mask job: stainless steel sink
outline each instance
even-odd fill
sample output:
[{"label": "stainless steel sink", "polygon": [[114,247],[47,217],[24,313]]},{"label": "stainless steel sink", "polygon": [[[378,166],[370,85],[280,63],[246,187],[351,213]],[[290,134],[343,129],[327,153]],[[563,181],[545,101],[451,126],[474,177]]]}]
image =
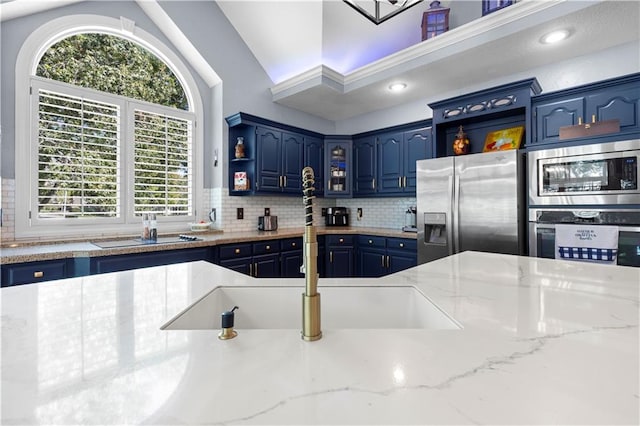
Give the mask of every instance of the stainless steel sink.
[{"label": "stainless steel sink", "polygon": [[141,239],[130,239],[120,240],[104,241],[92,242],[92,244],[102,248],[110,248],[127,247],[147,245],[167,244],[176,243],[180,243],[196,241],[202,241],[202,238],[188,235],[189,236],[180,236],[158,237],[157,241],[155,242],[142,241]]}]

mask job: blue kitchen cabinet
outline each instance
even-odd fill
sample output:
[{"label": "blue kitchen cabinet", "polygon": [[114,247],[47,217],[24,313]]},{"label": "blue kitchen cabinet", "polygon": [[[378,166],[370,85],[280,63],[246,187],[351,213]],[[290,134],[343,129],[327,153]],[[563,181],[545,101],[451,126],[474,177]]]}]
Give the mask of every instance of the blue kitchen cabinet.
[{"label": "blue kitchen cabinet", "polygon": [[374,135],[358,138],[354,138],[353,142],[354,160],[354,181],[353,196],[370,196],[376,193],[376,147],[377,137]]},{"label": "blue kitchen cabinet", "polygon": [[483,152],[486,139],[491,132],[517,127],[524,127],[523,140],[521,146],[525,146],[530,143],[532,123],[532,97],[539,94],[542,90],[536,78],[532,78],[498,86],[428,104],[433,112],[433,140],[432,145],[433,157],[437,158],[449,156],[454,156],[453,143],[461,125],[469,140],[468,153],[479,153]]},{"label": "blue kitchen cabinet", "polygon": [[389,274],[413,267],[417,265],[417,240],[413,239],[397,238],[386,238],[387,258],[387,273]]},{"label": "blue kitchen cabinet", "polygon": [[375,132],[363,134],[354,138],[354,197],[396,196],[415,196],[416,186],[416,161],[432,157],[433,153],[431,129],[427,122],[420,122]]},{"label": "blue kitchen cabinet", "polygon": [[378,277],[397,272],[417,265],[417,241],[413,239],[385,237],[364,235],[359,235],[357,242],[357,268],[358,276],[365,277]]},{"label": "blue kitchen cabinet", "polygon": [[314,186],[314,196],[321,197],[324,193],[324,144],[321,138],[309,136],[304,136],[304,162],[303,167],[311,167],[314,171],[314,177],[315,181]]},{"label": "blue kitchen cabinet", "polygon": [[[238,113],[225,119],[229,125],[228,155],[229,159],[229,194],[233,196],[242,195],[276,194],[298,196],[302,191],[302,169],[306,164],[314,168],[318,189],[324,189],[324,158],[323,135],[317,133],[243,113]],[[249,184],[247,188],[237,188],[235,182],[236,173],[245,173]],[[241,158],[235,158],[235,146],[239,137],[244,139],[245,155]],[[321,195],[323,191],[317,191],[317,195]]]},{"label": "blue kitchen cabinet", "polygon": [[287,278],[297,278],[305,276],[300,272],[300,268],[303,263],[303,238],[290,238],[281,240],[281,253],[280,257],[281,265],[280,269],[281,271],[281,276]]},{"label": "blue kitchen cabinet", "polygon": [[94,257],[90,258],[90,274],[97,274],[149,267],[201,260],[212,261],[213,259],[211,248],[207,247],[197,248],[169,250],[107,256]]},{"label": "blue kitchen cabinet", "polygon": [[433,154],[432,144],[431,127],[426,127],[403,132],[403,164],[404,186],[403,191],[409,195],[415,196],[416,192],[417,176],[416,161],[431,158]]},{"label": "blue kitchen cabinet", "polygon": [[227,244],[219,247],[219,265],[250,276],[262,278],[280,277],[280,244],[279,240],[268,240],[251,243]]},{"label": "blue kitchen cabinet", "polygon": [[411,195],[415,196],[416,186],[416,161],[431,157],[431,128],[423,128],[403,132],[399,132],[381,135],[378,140],[377,173],[379,184],[378,193],[383,194]]},{"label": "blue kitchen cabinet", "polygon": [[327,235],[325,239],[326,248],[325,257],[325,275],[327,278],[344,277],[350,277],[354,276],[355,262],[355,250],[354,241],[355,237],[352,235]]},{"label": "blue kitchen cabinet", "polygon": [[256,174],[257,184],[256,190],[260,192],[295,193],[300,194],[302,189],[301,171],[303,167],[304,145],[304,136],[288,132],[284,132],[268,127],[256,127],[256,138],[257,152],[256,156],[257,166]]},{"label": "blue kitchen cabinet", "polygon": [[[529,146],[533,148],[542,147],[547,144],[579,144],[636,138],[640,132],[640,73],[626,76],[537,96],[532,98],[533,128],[533,135]],[[595,134],[591,136],[586,128],[583,136],[570,139],[560,140],[560,127],[579,125],[581,120],[584,124],[619,119],[620,128],[619,132],[601,135]]]},{"label": "blue kitchen cabinet", "polygon": [[381,194],[387,193],[401,193],[403,190],[403,174],[404,166],[403,143],[403,135],[400,131],[396,133],[385,134],[378,136],[377,153],[377,177],[379,182],[377,192]]},{"label": "blue kitchen cabinet", "polygon": [[55,260],[50,260],[0,265],[1,273],[1,287],[42,282],[59,279],[67,278],[73,276],[72,271],[72,259],[57,259]]},{"label": "blue kitchen cabinet", "polygon": [[378,277],[386,275],[386,237],[359,235],[357,242],[357,275],[360,277]]},{"label": "blue kitchen cabinet", "polygon": [[353,172],[352,167],[352,139],[345,137],[325,138],[325,153],[324,176],[326,181],[326,185],[324,193],[325,197],[351,197],[352,193],[352,176]]}]

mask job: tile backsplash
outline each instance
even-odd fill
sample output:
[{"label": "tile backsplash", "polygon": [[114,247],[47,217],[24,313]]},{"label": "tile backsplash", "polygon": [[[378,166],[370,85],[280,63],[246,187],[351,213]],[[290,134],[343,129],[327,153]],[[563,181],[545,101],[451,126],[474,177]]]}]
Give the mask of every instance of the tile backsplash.
[{"label": "tile backsplash", "polygon": [[[304,226],[304,211],[301,197],[261,196],[237,196],[229,197],[227,188],[215,188],[210,190],[210,205],[207,211],[215,207],[217,211],[217,219],[213,227],[229,232],[257,230],[258,216],[264,215],[264,209],[269,207],[271,215],[277,215],[279,228],[299,227]],[[372,227],[396,229],[400,230],[405,224],[405,213],[408,208],[416,205],[415,197],[399,197],[397,198],[377,198],[335,199],[315,198],[314,203],[314,225],[319,226],[324,226],[324,220],[321,215],[321,209],[327,207],[345,207],[349,209],[351,227]],[[242,208],[244,213],[244,219],[236,219],[237,208]],[[362,208],[362,217],[358,220],[356,212],[358,208]]]},{"label": "tile backsplash", "polygon": [[[304,209],[301,197],[267,196],[228,196],[228,188],[206,188],[203,195],[203,210],[200,220],[207,220],[212,207],[216,209],[216,220],[212,227],[228,232],[247,231],[257,230],[258,216],[264,215],[264,209],[269,207],[271,215],[278,215],[278,227],[283,228],[300,227],[304,226]],[[324,227],[324,219],[321,215],[322,208],[339,206],[349,208],[351,227],[370,227],[396,229],[400,230],[404,225],[406,209],[417,204],[415,198],[403,197],[401,198],[377,198],[333,199],[315,198],[314,203],[314,225]],[[15,241],[15,180],[2,178],[1,208],[2,221],[0,234],[2,243]],[[244,219],[236,219],[237,208],[243,208]],[[362,217],[358,221],[357,208],[362,208]]]}]

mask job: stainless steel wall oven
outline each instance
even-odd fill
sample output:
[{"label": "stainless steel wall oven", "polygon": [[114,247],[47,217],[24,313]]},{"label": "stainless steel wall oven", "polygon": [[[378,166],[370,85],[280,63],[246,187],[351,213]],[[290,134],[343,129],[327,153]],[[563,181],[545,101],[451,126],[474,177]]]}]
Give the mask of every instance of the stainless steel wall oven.
[{"label": "stainless steel wall oven", "polygon": [[556,258],[555,243],[556,224],[568,224],[609,225],[618,227],[618,247],[617,264],[640,267],[640,186],[638,180],[640,176],[640,139],[608,143],[537,151],[528,153],[529,187],[529,256]]}]

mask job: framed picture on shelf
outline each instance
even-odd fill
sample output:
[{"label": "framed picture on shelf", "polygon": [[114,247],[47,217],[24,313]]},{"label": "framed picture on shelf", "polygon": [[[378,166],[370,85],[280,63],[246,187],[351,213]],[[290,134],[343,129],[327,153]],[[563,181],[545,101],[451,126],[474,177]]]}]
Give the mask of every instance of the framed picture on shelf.
[{"label": "framed picture on shelf", "polygon": [[501,9],[510,5],[513,3],[513,0],[482,0],[482,17],[497,10]]},{"label": "framed picture on shelf", "polygon": [[491,152],[504,150],[519,149],[524,131],[524,126],[518,126],[501,130],[490,132],[486,135],[483,152]]}]

